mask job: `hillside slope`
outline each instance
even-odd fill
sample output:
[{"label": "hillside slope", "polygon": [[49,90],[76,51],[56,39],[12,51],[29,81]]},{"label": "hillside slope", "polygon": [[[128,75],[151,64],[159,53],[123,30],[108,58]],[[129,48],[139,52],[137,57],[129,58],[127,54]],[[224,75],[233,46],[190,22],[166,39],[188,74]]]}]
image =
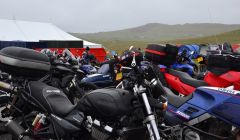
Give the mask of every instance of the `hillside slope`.
[{"label": "hillside slope", "polygon": [[240,30],[236,30],[232,31],[216,35],[204,37],[188,39],[183,39],[168,41],[164,41],[166,42],[170,42],[176,44],[193,44],[191,43],[201,44],[214,43],[212,44],[218,43],[229,42],[233,44],[239,44],[240,42]]},{"label": "hillside slope", "polygon": [[199,24],[169,25],[157,23],[152,23],[141,26],[122,30],[107,32],[92,33],[86,34],[73,33],[73,35],[77,36],[77,37],[86,39],[90,40],[109,41],[114,41],[112,40],[121,41],[163,41],[167,40],[184,39],[200,37],[213,35],[222,33],[238,29],[240,29],[240,25],[233,25],[217,24],[203,23]]},{"label": "hillside slope", "polygon": [[120,52],[128,48],[129,46],[133,45],[136,47],[144,49],[149,43],[164,43],[183,44],[197,44],[214,43],[214,44],[217,43],[229,42],[233,44],[239,44],[240,42],[240,30],[235,30],[233,31],[232,31],[216,35],[212,36],[203,37],[190,39],[173,40],[167,41],[128,41],[123,41],[117,40],[107,41],[101,40],[103,41],[95,40],[91,40],[101,44],[102,44],[107,48],[111,50],[115,50],[119,52]]}]

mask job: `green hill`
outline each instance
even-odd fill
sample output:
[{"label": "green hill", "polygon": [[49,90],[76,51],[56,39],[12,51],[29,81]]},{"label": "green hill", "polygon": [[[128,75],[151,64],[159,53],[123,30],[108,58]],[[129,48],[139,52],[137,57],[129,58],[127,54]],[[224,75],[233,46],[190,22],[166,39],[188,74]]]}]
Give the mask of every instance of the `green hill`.
[{"label": "green hill", "polygon": [[170,43],[179,44],[190,44],[194,43],[198,44],[217,43],[229,42],[233,44],[239,44],[240,42],[240,30],[235,30],[233,31],[232,31],[216,35],[204,37],[188,39],[182,39],[171,41],[165,41],[165,43],[172,42]]},{"label": "green hill", "polygon": [[200,37],[208,36],[222,33],[238,29],[240,29],[240,25],[235,24],[237,25],[216,24],[205,23],[195,24],[185,24],[181,25],[179,24],[175,25],[171,25],[156,23],[152,23],[141,26],[122,30],[120,30],[107,32],[91,33],[84,34],[78,33],[73,33],[75,36],[89,40],[106,41],[114,41],[112,40],[121,41],[143,41],[150,42],[170,40],[183,39],[193,38]]},{"label": "green hill", "polygon": [[240,43],[240,30],[235,30],[233,31],[232,31],[220,34],[217,35],[204,37],[187,39],[174,40],[166,41],[128,41],[114,40],[110,41],[102,40],[101,41],[97,40],[90,40],[98,43],[103,44],[103,46],[104,46],[110,50],[115,50],[119,52],[120,52],[127,49],[128,47],[132,45],[139,48],[144,48],[150,43],[164,43],[183,44],[197,44],[214,43],[212,44],[218,43],[229,42],[233,44]]}]

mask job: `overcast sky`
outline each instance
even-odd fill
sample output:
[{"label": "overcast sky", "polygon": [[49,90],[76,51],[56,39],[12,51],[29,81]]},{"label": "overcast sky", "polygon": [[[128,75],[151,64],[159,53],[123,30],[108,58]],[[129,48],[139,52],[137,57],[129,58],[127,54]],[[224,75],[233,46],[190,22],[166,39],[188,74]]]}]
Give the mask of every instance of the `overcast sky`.
[{"label": "overcast sky", "polygon": [[215,23],[240,24],[240,0],[0,0],[0,19],[11,19],[35,21],[50,22],[67,31],[72,32],[95,32],[115,30],[138,26],[148,23],[160,23],[173,24],[196,23]]}]

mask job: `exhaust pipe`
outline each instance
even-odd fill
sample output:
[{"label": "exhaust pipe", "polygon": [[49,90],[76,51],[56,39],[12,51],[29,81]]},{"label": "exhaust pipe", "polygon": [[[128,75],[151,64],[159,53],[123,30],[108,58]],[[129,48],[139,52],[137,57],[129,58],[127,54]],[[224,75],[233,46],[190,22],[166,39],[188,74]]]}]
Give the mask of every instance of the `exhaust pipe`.
[{"label": "exhaust pipe", "polygon": [[12,120],[8,120],[8,121],[5,126],[7,131],[11,134],[12,134],[13,139],[18,140],[33,140],[31,139],[27,136],[23,136],[22,133],[26,132],[25,131],[19,124]]}]

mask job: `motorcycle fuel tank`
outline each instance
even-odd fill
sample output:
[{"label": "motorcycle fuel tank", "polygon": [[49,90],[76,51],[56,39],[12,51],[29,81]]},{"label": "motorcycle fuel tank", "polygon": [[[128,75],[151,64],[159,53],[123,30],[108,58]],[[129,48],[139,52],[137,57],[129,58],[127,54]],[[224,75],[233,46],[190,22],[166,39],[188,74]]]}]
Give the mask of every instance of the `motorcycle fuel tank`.
[{"label": "motorcycle fuel tank", "polygon": [[101,89],[95,90],[87,94],[79,101],[77,106],[79,110],[81,110],[86,115],[88,115],[102,119],[113,120],[117,120],[122,116],[132,112],[133,106],[133,102],[135,98],[133,94],[128,91],[121,89],[109,88],[105,88],[107,89]]}]

